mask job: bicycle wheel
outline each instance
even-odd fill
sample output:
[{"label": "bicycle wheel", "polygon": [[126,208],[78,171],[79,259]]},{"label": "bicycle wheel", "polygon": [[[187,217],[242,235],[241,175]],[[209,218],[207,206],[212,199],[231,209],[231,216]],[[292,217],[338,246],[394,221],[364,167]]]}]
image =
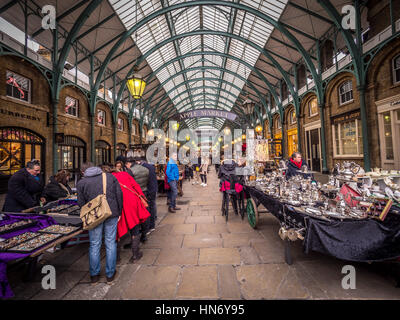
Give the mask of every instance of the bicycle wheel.
[{"label": "bicycle wheel", "polygon": [[255,229],[258,223],[259,214],[258,213],[257,207],[253,199],[251,198],[249,198],[247,202],[247,208],[246,208],[248,220],[249,223],[252,228]]}]

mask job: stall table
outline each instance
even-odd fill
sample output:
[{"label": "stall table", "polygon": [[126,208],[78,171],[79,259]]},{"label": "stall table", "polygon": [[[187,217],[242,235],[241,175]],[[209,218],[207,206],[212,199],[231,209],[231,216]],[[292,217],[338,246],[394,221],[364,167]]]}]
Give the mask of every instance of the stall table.
[{"label": "stall table", "polygon": [[[247,207],[247,211],[250,224],[258,219],[259,212],[257,207],[261,204],[283,224],[291,228],[305,228],[305,234],[303,244],[304,251],[307,255],[310,251],[315,251],[335,257],[342,260],[358,262],[373,262],[397,259],[400,255],[400,211],[393,207],[383,222],[374,219],[356,220],[343,220],[334,219],[328,220],[321,218],[316,218],[301,212],[300,208],[287,205],[275,198],[266,194],[254,187],[245,186],[246,196],[248,200]],[[289,240],[285,240],[285,259],[288,264],[292,263],[290,252]],[[253,223],[254,228],[257,223]]]},{"label": "stall table", "polygon": [[[69,240],[80,234],[83,230],[81,228],[72,233],[61,237],[60,237],[37,249],[30,253],[22,253],[8,252],[6,251],[0,252],[0,298],[9,298],[13,296],[12,291],[7,279],[7,263],[11,261],[19,260],[20,262],[24,261],[28,261],[28,266],[27,271],[24,277],[25,282],[31,280],[36,269],[37,261],[40,254],[60,244],[63,249]],[[3,234],[0,237],[6,239],[28,232],[34,232],[52,225],[57,224],[56,220],[53,217],[42,214],[22,213],[3,213],[6,219],[0,221],[0,225],[2,221],[13,222],[24,219],[36,220],[37,224],[33,226]]]}]

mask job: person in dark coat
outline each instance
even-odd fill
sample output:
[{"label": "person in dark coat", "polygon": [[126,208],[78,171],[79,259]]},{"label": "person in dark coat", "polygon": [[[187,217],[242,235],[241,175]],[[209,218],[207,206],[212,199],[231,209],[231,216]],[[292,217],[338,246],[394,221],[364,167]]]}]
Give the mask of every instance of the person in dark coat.
[{"label": "person in dark coat", "polygon": [[311,176],[313,178],[313,174],[304,174],[299,171],[301,171],[303,166],[305,166],[308,171],[308,166],[306,162],[302,159],[302,155],[298,152],[294,152],[291,157],[287,163],[288,170],[287,168],[285,175],[285,176],[287,180],[294,176],[298,175],[302,175],[307,178]]},{"label": "person in dark coat", "polygon": [[8,182],[8,191],[3,208],[3,212],[19,212],[39,205],[39,201],[46,202],[45,198],[41,198],[44,185],[43,179],[40,174],[41,169],[39,160],[32,160],[27,163],[26,167],[21,169],[12,176]]},{"label": "person in dark coat", "polygon": [[149,170],[149,173],[147,187],[147,191],[145,194],[148,201],[148,206],[149,204],[148,210],[151,215],[149,220],[148,218],[148,232],[151,232],[150,233],[155,230],[155,222],[157,218],[157,211],[156,200],[158,188],[157,176],[156,175],[155,166],[146,162],[144,158],[140,162],[141,165]]},{"label": "person in dark coat", "polygon": [[[106,173],[107,184],[106,187],[106,198],[112,213],[110,217],[102,223],[89,231],[89,238],[90,242],[89,253],[89,259],[91,282],[95,283],[99,282],[101,266],[100,262],[101,258],[100,252],[102,241],[103,227],[104,233],[106,252],[106,274],[107,282],[110,283],[114,280],[116,272],[117,246],[116,240],[117,226],[118,220],[121,215],[123,206],[123,194],[118,180],[110,173]],[[77,197],[78,205],[81,207],[98,196],[103,193],[102,170],[98,167],[94,167],[92,163],[84,163],[81,168],[84,175],[77,185],[78,199]]]},{"label": "person in dark coat", "polygon": [[56,175],[51,177],[49,183],[45,187],[43,191],[42,195],[46,200],[47,202],[54,201],[59,199],[68,197],[68,196],[72,195],[72,190],[68,184],[71,174],[66,170],[60,170]]}]

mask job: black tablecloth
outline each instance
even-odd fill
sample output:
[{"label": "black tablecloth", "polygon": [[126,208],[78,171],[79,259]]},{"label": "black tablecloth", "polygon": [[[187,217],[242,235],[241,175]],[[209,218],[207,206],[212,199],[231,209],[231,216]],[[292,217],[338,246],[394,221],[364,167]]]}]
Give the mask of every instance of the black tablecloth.
[{"label": "black tablecloth", "polygon": [[385,220],[381,222],[374,219],[358,220],[346,220],[342,221],[338,220],[326,221],[311,217],[298,211],[290,206],[286,206],[277,199],[267,195],[253,187],[245,187],[246,194],[258,201],[265,206],[267,210],[282,222],[289,222],[288,225],[306,226],[305,238],[303,244],[305,253],[315,251],[335,257],[343,260],[364,262],[390,260],[400,257],[400,216],[392,211],[389,212]]}]

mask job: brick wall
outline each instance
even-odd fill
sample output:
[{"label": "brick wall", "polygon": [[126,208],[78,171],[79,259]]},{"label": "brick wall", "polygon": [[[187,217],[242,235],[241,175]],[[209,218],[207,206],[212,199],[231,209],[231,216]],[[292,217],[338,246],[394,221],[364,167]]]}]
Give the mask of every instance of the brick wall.
[{"label": "brick wall", "polygon": [[[52,126],[47,124],[47,114],[49,114],[51,119],[50,96],[50,90],[48,82],[37,68],[18,57],[14,56],[0,56],[0,107],[3,111],[0,115],[0,127],[10,126],[28,129],[43,137],[45,141],[45,155],[52,155]],[[31,80],[31,101],[30,103],[6,96],[6,70],[14,72]],[[44,164],[42,158],[42,166],[44,169],[46,180],[51,174],[53,165],[52,161],[52,157],[46,157]]]}]

